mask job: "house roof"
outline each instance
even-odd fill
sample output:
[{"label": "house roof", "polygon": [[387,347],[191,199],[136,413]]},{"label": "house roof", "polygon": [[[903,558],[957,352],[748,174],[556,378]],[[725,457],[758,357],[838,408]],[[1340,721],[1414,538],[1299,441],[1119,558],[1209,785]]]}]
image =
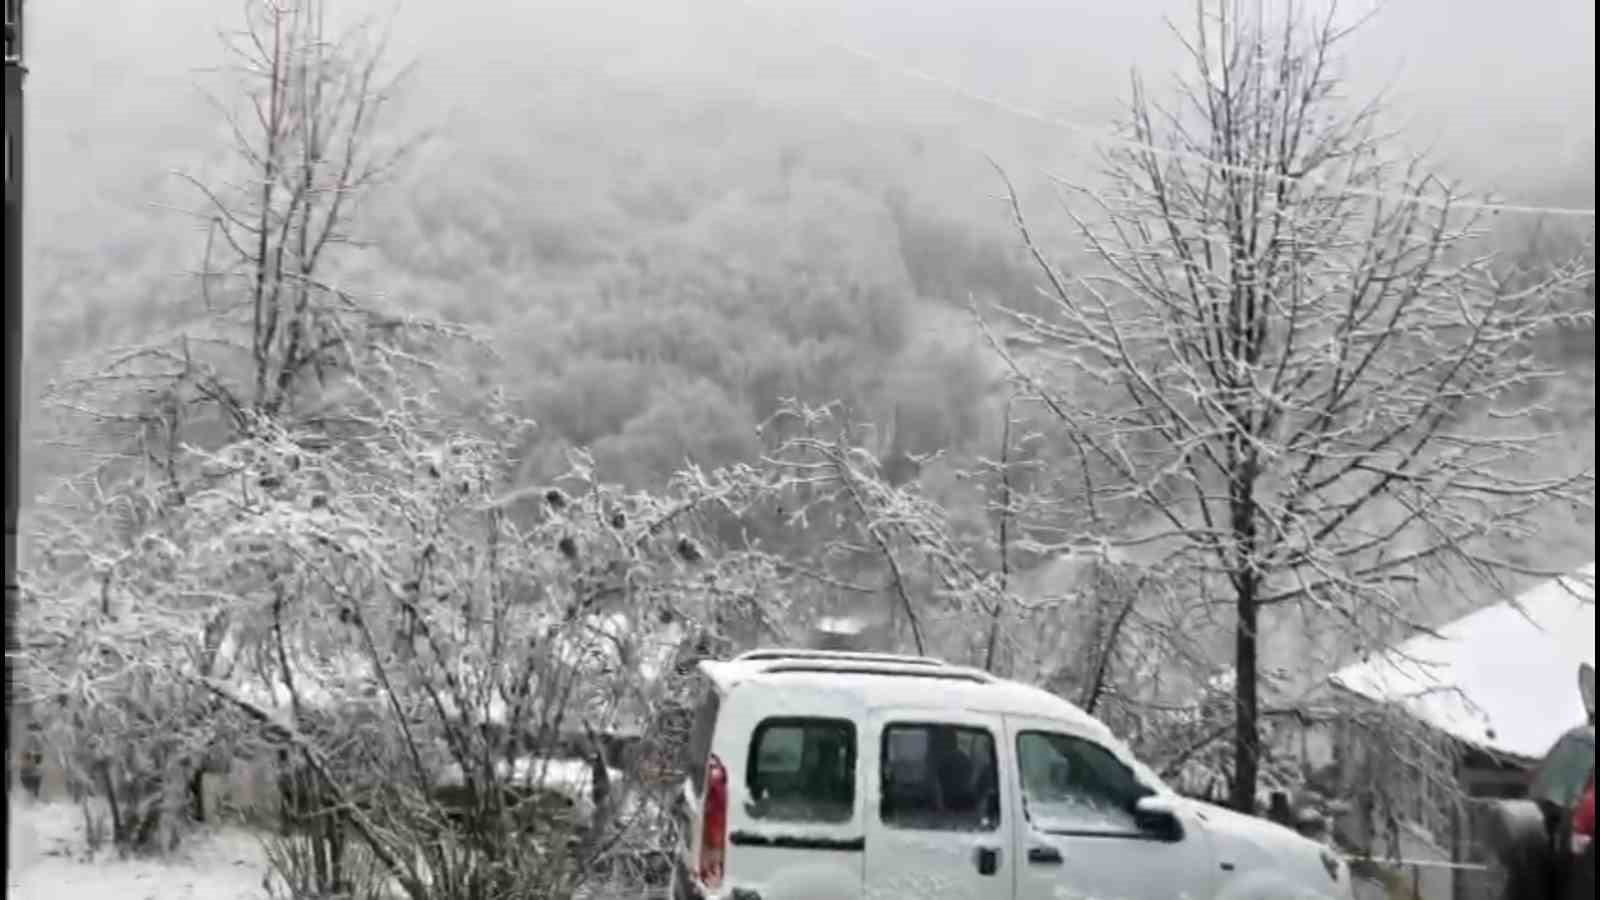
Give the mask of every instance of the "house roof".
[{"label": "house roof", "polygon": [[1330,679],[1337,686],[1374,701],[1398,703],[1427,725],[1482,749],[1529,759],[1541,758],[1560,735],[1587,719],[1576,678],[1581,664],[1595,662],[1594,563],[1590,563],[1568,576],[1543,582],[1515,598],[1480,609],[1437,630],[1437,634],[1414,637],[1383,653],[1337,671]]}]

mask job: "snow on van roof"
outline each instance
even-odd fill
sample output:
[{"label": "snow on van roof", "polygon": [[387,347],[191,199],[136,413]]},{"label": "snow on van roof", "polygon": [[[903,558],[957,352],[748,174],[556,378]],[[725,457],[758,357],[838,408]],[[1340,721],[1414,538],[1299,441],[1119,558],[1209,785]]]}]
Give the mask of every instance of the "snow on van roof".
[{"label": "snow on van roof", "polygon": [[1570,575],[1541,583],[1514,599],[1488,606],[1438,629],[1438,636],[1424,635],[1405,641],[1388,652],[1340,670],[1331,677],[1333,684],[1368,699],[1399,704],[1420,720],[1473,746],[1530,759],[1540,758],[1564,732],[1585,721],[1586,714],[1576,682],[1580,664],[1595,662],[1594,563],[1590,563]]},{"label": "snow on van roof", "polygon": [[938,704],[998,714],[1037,716],[1067,722],[1089,733],[1111,738],[1110,732],[1102,723],[1067,701],[1037,687],[994,676],[979,669],[955,665],[930,657],[774,648],[749,653],[731,660],[702,660],[698,665],[723,694],[740,684],[757,682],[814,685],[851,693],[866,707],[914,707],[930,705],[930,698],[936,698]]}]

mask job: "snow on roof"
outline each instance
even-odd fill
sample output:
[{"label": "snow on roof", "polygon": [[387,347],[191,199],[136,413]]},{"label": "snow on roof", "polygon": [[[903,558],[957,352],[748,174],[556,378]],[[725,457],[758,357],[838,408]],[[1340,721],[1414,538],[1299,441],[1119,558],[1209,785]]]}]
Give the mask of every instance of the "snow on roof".
[{"label": "snow on roof", "polygon": [[[593,771],[587,761],[580,759],[523,756],[516,759],[512,765],[501,759],[495,766],[496,777],[509,783],[532,785],[581,797],[586,797],[593,784]],[[444,784],[459,785],[466,783],[460,763],[447,765],[441,777]],[[616,768],[607,767],[608,776],[614,782],[621,782],[624,774]]]},{"label": "snow on roof", "polygon": [[1438,629],[1438,636],[1424,635],[1409,639],[1388,652],[1337,671],[1330,679],[1335,685],[1372,700],[1398,703],[1420,720],[1448,734],[1482,748],[1530,759],[1541,758],[1561,734],[1587,720],[1576,678],[1581,664],[1595,662],[1594,563],[1589,564],[1568,576],[1544,582],[1511,601],[1488,606]]},{"label": "snow on roof", "polygon": [[814,639],[840,638],[861,639],[869,630],[869,626],[865,621],[857,617],[845,616],[831,616],[818,619],[811,628]]},{"label": "snow on roof", "polygon": [[[573,758],[536,757],[523,756],[509,766],[503,759],[495,765],[496,777],[506,784],[540,788],[562,795],[573,801],[580,814],[586,817],[592,813],[593,771],[587,761]],[[623,820],[638,821],[647,808],[648,799],[643,794],[633,793],[625,797],[621,810]],[[465,785],[465,777],[459,762],[445,766],[440,778],[442,784],[453,786]],[[622,771],[608,766],[606,771],[613,789],[624,782],[625,777]]]},{"label": "snow on roof", "polygon": [[857,616],[826,616],[818,619],[814,627],[818,630],[831,632],[846,633],[854,633],[862,631],[867,627],[864,620]]},{"label": "snow on roof", "polygon": [[[586,627],[563,636],[553,647],[561,662],[576,666],[594,658],[598,650],[606,658],[615,658],[619,640],[634,638],[638,679],[651,684],[670,671],[685,630],[675,623],[649,632],[636,627],[624,613],[613,613],[586,617],[582,622]],[[320,659],[314,664],[298,658],[291,662],[296,691],[304,707],[331,711],[350,699],[353,691],[375,695],[380,684],[368,659],[361,653],[349,653],[339,657]],[[290,705],[290,691],[282,677],[259,678],[241,670],[233,677],[235,695],[264,709],[284,711]],[[486,714],[488,722],[504,725],[510,709],[503,699],[494,695],[488,699]],[[225,648],[230,658],[237,653],[236,642],[230,641]],[[444,706],[453,713],[455,702],[448,696],[444,698]],[[462,665],[457,675],[470,675],[470,669]]]}]

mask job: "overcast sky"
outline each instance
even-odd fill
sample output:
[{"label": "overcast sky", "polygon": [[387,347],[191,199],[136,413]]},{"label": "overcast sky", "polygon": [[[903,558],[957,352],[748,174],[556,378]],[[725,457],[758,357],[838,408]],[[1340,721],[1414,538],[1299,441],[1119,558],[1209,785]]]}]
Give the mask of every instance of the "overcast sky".
[{"label": "overcast sky", "polygon": [[[904,90],[909,110],[968,103],[922,84],[871,68],[838,48],[841,44],[870,51],[895,66],[913,66],[980,92],[1074,119],[1102,122],[1125,92],[1128,68],[1137,65],[1158,83],[1172,67],[1177,48],[1162,17],[1187,24],[1194,5],[1178,0],[855,0],[564,0],[385,0],[398,8],[398,48],[420,64],[421,81],[460,107],[492,106],[534,79],[533,72],[563,71],[574,77],[622,75],[717,90],[741,90],[775,102],[801,98],[850,113],[852,87],[871,77],[883,79],[878,91]],[[1516,188],[1527,176],[1586,163],[1592,185],[1594,117],[1594,1],[1581,0],[1388,0],[1352,46],[1348,62],[1358,92],[1392,82],[1395,109],[1404,117],[1408,142],[1433,148],[1466,175]],[[32,146],[37,154],[116,141],[135,119],[165,124],[194,107],[191,69],[217,60],[215,28],[237,20],[241,0],[33,0],[28,5]],[[1346,14],[1366,13],[1374,0],[1346,0]],[[32,169],[37,178],[70,160],[69,154]],[[36,181],[34,191],[49,194],[52,184]]]}]

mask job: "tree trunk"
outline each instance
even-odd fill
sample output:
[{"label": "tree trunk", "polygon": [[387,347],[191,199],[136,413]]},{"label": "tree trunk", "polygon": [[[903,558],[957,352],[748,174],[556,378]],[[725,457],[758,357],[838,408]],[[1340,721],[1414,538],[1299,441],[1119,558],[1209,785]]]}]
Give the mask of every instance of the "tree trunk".
[{"label": "tree trunk", "polygon": [[[1255,813],[1260,750],[1258,681],[1259,593],[1261,576],[1256,564],[1258,546],[1257,513],[1254,492],[1258,469],[1255,451],[1242,436],[1236,436],[1229,453],[1232,473],[1230,488],[1230,523],[1234,544],[1231,565],[1236,604],[1234,772],[1231,785],[1230,804],[1235,810],[1248,814]],[[1236,421],[1249,421],[1236,412]]]},{"label": "tree trunk", "polygon": [[187,789],[191,815],[196,823],[206,823],[206,811],[204,799],[204,784],[205,766],[203,761],[197,764],[190,776]]},{"label": "tree trunk", "polygon": [[1255,798],[1259,769],[1258,642],[1257,626],[1259,614],[1257,592],[1258,580],[1254,572],[1244,572],[1237,579],[1237,614],[1235,674],[1236,712],[1234,744],[1234,774],[1231,787],[1230,806],[1239,811],[1252,815],[1255,811]]}]

